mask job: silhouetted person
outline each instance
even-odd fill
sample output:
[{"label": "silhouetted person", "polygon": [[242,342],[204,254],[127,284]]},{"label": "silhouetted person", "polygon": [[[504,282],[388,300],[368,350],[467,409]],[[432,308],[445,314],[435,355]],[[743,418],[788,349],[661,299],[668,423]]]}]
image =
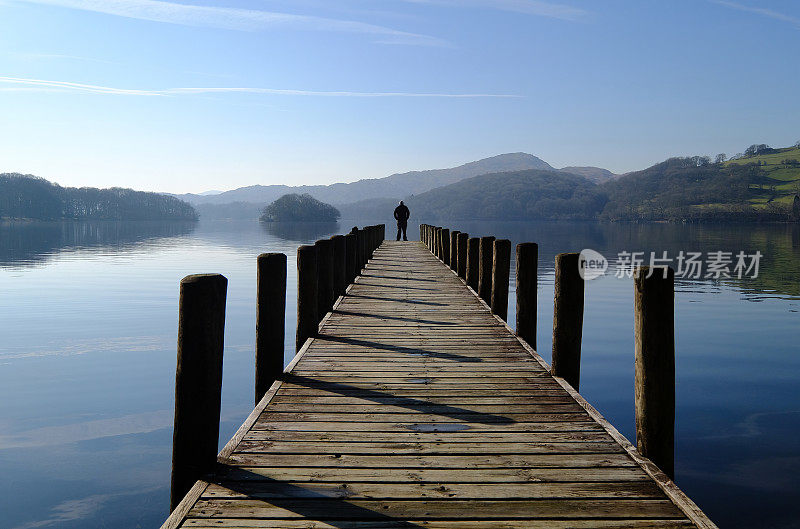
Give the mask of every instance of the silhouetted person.
[{"label": "silhouetted person", "polygon": [[406,233],[407,227],[407,222],[410,216],[410,211],[408,207],[404,205],[403,201],[400,201],[399,204],[394,211],[394,217],[397,221],[397,226],[398,228],[396,240],[399,241],[402,233],[402,237],[404,241],[408,241]]}]

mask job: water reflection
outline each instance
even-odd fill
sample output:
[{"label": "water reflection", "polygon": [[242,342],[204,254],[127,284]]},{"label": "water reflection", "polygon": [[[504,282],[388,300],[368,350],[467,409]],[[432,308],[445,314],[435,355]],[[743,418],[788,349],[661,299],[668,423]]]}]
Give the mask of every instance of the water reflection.
[{"label": "water reflection", "polygon": [[468,232],[471,237],[490,235],[511,240],[513,244],[528,241],[539,243],[539,264],[540,274],[552,273],[555,256],[562,252],[575,252],[587,248],[599,251],[609,260],[611,274],[615,273],[614,263],[619,252],[644,252],[645,257],[654,252],[659,255],[666,250],[668,257],[674,258],[681,252],[702,252],[705,257],[710,252],[720,251],[751,254],[760,251],[762,255],[758,278],[688,279],[675,278],[678,288],[693,289],[700,283],[707,287],[716,284],[732,286],[738,289],[749,299],[755,301],[768,297],[800,298],[800,226],[783,224],[746,225],[648,224],[579,222],[539,222],[533,223],[468,221],[447,223],[450,228]]},{"label": "water reflection", "polygon": [[338,233],[341,229],[340,224],[336,222],[260,222],[262,228],[266,233],[285,240],[298,241],[304,241],[322,238]]},{"label": "water reflection", "polygon": [[196,223],[189,221],[138,221],[134,222],[108,221],[68,221],[66,222],[0,222],[0,267],[29,267],[41,264],[63,251],[82,249],[123,251],[164,239],[176,238],[188,235],[194,231]]}]

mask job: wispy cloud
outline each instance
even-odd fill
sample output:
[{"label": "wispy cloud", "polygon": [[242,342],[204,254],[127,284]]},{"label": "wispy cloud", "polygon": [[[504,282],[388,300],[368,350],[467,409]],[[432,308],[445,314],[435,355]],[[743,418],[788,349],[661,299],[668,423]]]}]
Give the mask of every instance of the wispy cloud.
[{"label": "wispy cloud", "polygon": [[800,18],[782,13],[766,8],[748,6],[738,3],[726,0],[710,0],[711,2],[728,8],[751,13],[788,23],[800,29]]},{"label": "wispy cloud", "polygon": [[44,53],[20,52],[7,52],[6,55],[15,58],[27,60],[58,60],[77,61],[101,63],[112,64],[117,64],[113,61],[90,57],[76,55]]},{"label": "wispy cloud", "polygon": [[128,18],[199,27],[206,27],[242,31],[256,31],[279,28],[312,31],[321,31],[365,34],[380,37],[380,42],[390,44],[433,46],[451,46],[448,42],[432,36],[403,31],[387,27],[357,21],[257,10],[183,4],[156,0],[17,0],[23,2],[41,4],[101,13]]},{"label": "wispy cloud", "polygon": [[511,94],[465,93],[387,92],[329,91],[266,88],[254,87],[183,87],[154,90],[146,89],[129,89],[87,84],[70,82],[0,76],[0,83],[9,85],[18,89],[68,91],[101,94],[133,96],[170,96],[217,93],[243,93],[288,96],[345,97],[375,98],[386,97],[418,98],[517,98],[522,96]]},{"label": "wispy cloud", "polygon": [[536,0],[402,0],[409,3],[424,4],[459,7],[488,8],[530,15],[547,17],[572,21],[579,20],[587,16],[588,12],[582,9],[562,4]]}]

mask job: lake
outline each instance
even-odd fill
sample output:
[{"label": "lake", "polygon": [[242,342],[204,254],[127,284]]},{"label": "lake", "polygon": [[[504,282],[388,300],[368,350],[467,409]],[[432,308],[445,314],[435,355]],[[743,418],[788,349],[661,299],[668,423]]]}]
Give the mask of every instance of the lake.
[{"label": "lake", "polygon": [[[158,528],[168,513],[179,279],[192,273],[219,272],[229,278],[220,441],[225,444],[253,407],[256,255],[265,251],[286,253],[289,260],[286,333],[286,362],[293,356],[296,301],[296,246],[378,220],[265,227],[255,222],[148,223],[0,223],[0,528]],[[580,392],[624,435],[635,442],[633,406],[633,284],[614,264],[620,252],[665,252],[673,258],[683,252],[761,252],[758,277],[676,279],[676,482],[723,528],[800,527],[796,508],[800,493],[800,327],[800,227],[779,225],[712,226],[651,224],[452,222],[449,227],[470,233],[539,243],[539,292],[538,351],[550,361],[554,257],[559,252],[595,249],[612,262],[607,274],[586,284]],[[509,322],[514,323],[513,270]],[[412,224],[408,234],[418,238],[417,224]]]}]

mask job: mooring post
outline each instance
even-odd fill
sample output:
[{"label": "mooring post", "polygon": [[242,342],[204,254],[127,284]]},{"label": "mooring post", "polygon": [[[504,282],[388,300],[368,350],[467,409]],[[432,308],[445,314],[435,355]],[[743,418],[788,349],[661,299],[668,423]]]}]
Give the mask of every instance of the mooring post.
[{"label": "mooring post", "polygon": [[444,227],[441,232],[441,255],[440,259],[445,263],[443,264],[449,265],[450,234],[450,230]]},{"label": "mooring post", "polygon": [[536,346],[537,318],[538,270],[538,244],[529,242],[516,245],[516,334],[524,340],[535,350]]},{"label": "mooring post", "polygon": [[333,242],[328,239],[316,241],[315,246],[317,250],[317,297],[318,295],[317,313],[318,323],[331,309],[333,304],[334,294],[333,250]]},{"label": "mooring post", "polygon": [[452,270],[457,271],[458,253],[458,236],[461,231],[455,230],[450,233],[449,250],[449,265]]},{"label": "mooring post", "polygon": [[218,447],[223,359],[223,352],[227,279],[219,274],[188,275],[180,283],[179,319],[175,392],[175,405],[170,505],[170,512],[174,509],[197,480],[215,469]]},{"label": "mooring post", "polygon": [[356,235],[353,233],[349,233],[345,235],[345,260],[346,282],[346,286],[353,283],[357,274],[356,265]]},{"label": "mooring post", "polygon": [[346,258],[346,240],[344,235],[336,235],[331,238],[333,246],[333,273],[334,301],[340,296],[344,295],[348,283],[347,279]]},{"label": "mooring post", "polygon": [[479,252],[478,287],[478,296],[487,303],[491,303],[492,275],[493,251],[494,236],[480,237]]},{"label": "mooring post", "polygon": [[507,320],[509,283],[510,275],[510,258],[511,244],[510,240],[504,239],[494,240],[493,249],[492,282],[491,295],[491,307],[492,313],[499,316],[505,321]]},{"label": "mooring post", "polygon": [[439,258],[440,254],[440,245],[441,233],[442,227],[434,227],[433,249],[433,253],[435,257]]},{"label": "mooring post", "polygon": [[555,263],[555,283],[552,358],[551,371],[552,375],[564,378],[575,390],[579,391],[581,345],[584,304],[584,281],[579,272],[579,253],[563,253],[556,256]]},{"label": "mooring post", "polygon": [[675,367],[674,324],[674,270],[670,267],[646,267],[636,268],[634,275],[635,298],[635,407],[637,448],[640,453],[655,463],[665,474],[674,480]]},{"label": "mooring post", "polygon": [[466,233],[458,233],[457,244],[457,268],[456,268],[458,276],[464,279],[466,278],[467,260],[467,247],[469,235]]},{"label": "mooring post", "polygon": [[317,316],[318,299],[317,290],[317,255],[316,247],[312,245],[303,245],[298,248],[297,253],[298,286],[297,295],[297,316],[296,351],[300,350],[309,338],[317,335],[319,320]]},{"label": "mooring post", "polygon": [[357,233],[358,241],[358,275],[360,275],[367,261],[367,246],[366,233],[364,229],[359,229]]},{"label": "mooring post", "polygon": [[466,274],[465,280],[468,286],[472,288],[477,294],[479,291],[479,279],[480,257],[480,238],[469,238],[467,243]]},{"label": "mooring post", "polygon": [[285,330],[285,320],[287,265],[287,256],[281,253],[267,253],[257,256],[257,296],[256,319],[255,391],[255,403],[258,404],[273,382],[279,378],[283,371]]}]

